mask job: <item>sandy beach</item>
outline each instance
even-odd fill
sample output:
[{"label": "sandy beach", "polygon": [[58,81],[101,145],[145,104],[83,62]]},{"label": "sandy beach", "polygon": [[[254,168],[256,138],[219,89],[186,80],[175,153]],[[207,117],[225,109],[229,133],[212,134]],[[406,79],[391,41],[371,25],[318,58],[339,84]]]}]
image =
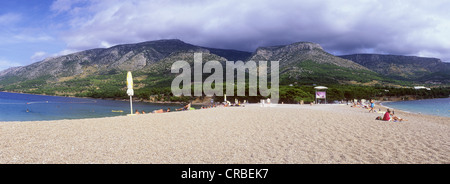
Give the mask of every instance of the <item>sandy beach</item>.
[{"label": "sandy beach", "polygon": [[407,113],[396,110],[396,115],[409,120],[405,122],[386,122],[375,119],[380,113],[368,113],[368,109],[352,108],[346,105],[279,105],[275,107],[261,107],[257,104],[240,107],[216,108],[190,111],[90,119],[25,122],[0,122],[0,164],[37,163],[98,163],[191,164],[200,163],[213,164],[217,163],[232,164],[299,164],[308,163],[331,164],[379,164],[414,163],[421,164],[450,163],[450,118]]}]

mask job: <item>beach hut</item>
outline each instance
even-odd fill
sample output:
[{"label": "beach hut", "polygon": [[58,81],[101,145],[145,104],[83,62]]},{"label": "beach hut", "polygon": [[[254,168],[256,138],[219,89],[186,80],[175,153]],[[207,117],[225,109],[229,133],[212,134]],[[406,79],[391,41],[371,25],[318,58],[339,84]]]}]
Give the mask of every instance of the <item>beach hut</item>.
[{"label": "beach hut", "polygon": [[315,88],[314,86],[315,92],[315,101],[317,105],[319,99],[324,99],[325,101],[325,105],[326,103],[326,91],[328,88],[324,86],[316,86]]}]

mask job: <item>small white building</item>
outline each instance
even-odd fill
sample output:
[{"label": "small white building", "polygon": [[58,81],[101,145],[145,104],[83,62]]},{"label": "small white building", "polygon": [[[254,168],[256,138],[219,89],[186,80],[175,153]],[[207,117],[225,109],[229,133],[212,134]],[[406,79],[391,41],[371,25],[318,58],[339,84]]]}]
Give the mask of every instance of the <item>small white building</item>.
[{"label": "small white building", "polygon": [[414,86],[414,89],[418,90],[421,89],[427,89],[423,86]]}]

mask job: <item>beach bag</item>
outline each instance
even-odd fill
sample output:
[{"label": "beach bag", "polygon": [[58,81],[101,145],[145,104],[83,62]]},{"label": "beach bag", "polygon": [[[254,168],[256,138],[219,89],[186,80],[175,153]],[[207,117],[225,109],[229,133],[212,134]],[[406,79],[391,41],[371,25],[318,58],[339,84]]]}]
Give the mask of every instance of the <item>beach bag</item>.
[{"label": "beach bag", "polygon": [[383,119],[382,116],[378,116],[377,118],[376,116],[376,120],[382,120]]}]

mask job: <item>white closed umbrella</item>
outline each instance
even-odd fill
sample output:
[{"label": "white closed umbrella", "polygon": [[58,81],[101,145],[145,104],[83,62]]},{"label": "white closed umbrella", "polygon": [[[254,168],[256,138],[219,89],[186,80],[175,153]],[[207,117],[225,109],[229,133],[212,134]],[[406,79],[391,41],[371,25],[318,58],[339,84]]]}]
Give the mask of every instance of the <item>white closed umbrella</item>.
[{"label": "white closed umbrella", "polygon": [[129,71],[128,70],[127,77],[127,93],[130,97],[130,105],[131,113],[129,114],[133,114],[132,101],[132,97],[134,94],[133,86],[133,82],[132,73]]}]

